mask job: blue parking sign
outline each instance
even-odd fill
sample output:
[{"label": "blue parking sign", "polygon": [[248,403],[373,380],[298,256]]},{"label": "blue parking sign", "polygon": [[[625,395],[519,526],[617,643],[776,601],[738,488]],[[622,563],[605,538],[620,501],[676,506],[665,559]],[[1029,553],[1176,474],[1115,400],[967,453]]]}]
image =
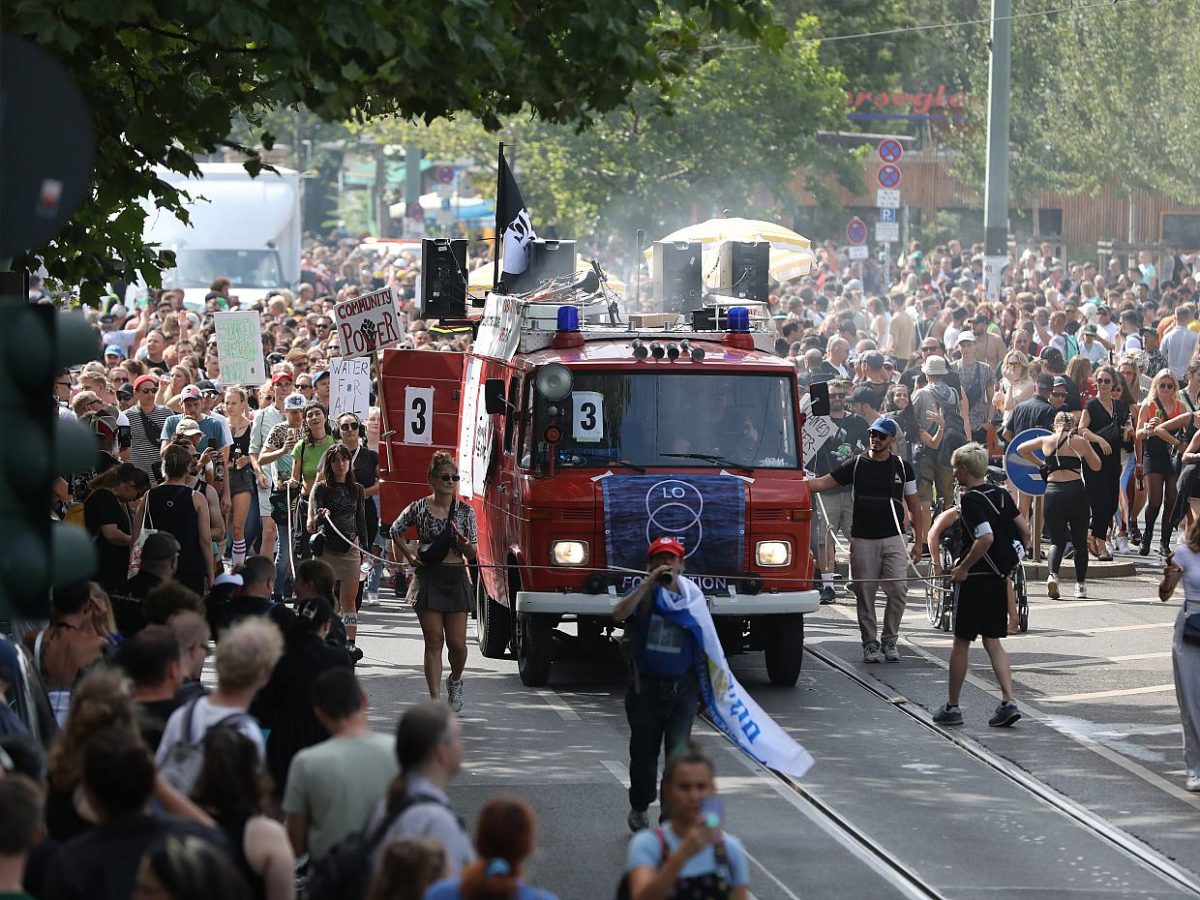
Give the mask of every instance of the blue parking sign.
[{"label": "blue parking sign", "polygon": [[[1041,473],[1040,466],[1034,466],[1021,456],[1018,451],[1021,445],[1031,440],[1052,435],[1050,431],[1040,428],[1033,428],[1023,431],[1015,436],[1009,444],[1004,457],[1004,467],[1010,483],[1022,492],[1034,496],[1040,496],[1045,493],[1046,483]],[[1035,453],[1040,460],[1044,457],[1040,450]]]},{"label": "blue parking sign", "polygon": [[897,210],[894,208],[882,207],[878,209],[878,222],[883,223],[892,223],[896,222],[896,214]]}]

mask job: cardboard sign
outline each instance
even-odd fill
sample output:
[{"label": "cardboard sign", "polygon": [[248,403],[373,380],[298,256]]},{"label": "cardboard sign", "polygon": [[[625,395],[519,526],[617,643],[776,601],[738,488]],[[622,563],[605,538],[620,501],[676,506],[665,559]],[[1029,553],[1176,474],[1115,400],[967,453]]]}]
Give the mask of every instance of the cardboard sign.
[{"label": "cardboard sign", "polygon": [[368,355],[381,348],[391,346],[399,342],[403,335],[401,324],[402,320],[395,293],[388,287],[337,304],[334,308],[334,325],[337,332],[342,357],[350,358]]},{"label": "cardboard sign", "polygon": [[259,311],[217,312],[214,316],[221,382],[226,385],[258,385],[267,380],[267,372],[263,352],[260,316]]},{"label": "cardboard sign", "polygon": [[811,468],[812,461],[818,452],[837,430],[830,418],[826,416],[815,416],[809,415],[805,420],[802,435],[802,446],[803,458],[806,468]]},{"label": "cardboard sign", "polygon": [[370,359],[367,357],[346,359],[338,357],[331,360],[329,365],[330,377],[330,419],[334,420],[347,413],[354,413],[365,422],[369,411],[371,382],[370,373]]},{"label": "cardboard sign", "polygon": [[520,343],[521,331],[521,315],[519,302],[514,296],[490,293],[487,298],[484,312],[473,348],[473,352],[479,355],[507,362],[512,360]]}]

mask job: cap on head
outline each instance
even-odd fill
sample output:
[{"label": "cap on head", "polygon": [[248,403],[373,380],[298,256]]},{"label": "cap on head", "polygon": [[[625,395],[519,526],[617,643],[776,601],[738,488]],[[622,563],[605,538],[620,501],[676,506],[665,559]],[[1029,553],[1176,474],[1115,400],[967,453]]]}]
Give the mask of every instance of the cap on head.
[{"label": "cap on head", "polygon": [[143,385],[149,385],[157,389],[159,383],[157,378],[154,375],[146,374],[145,375],[139,376],[133,383],[134,390],[140,390]]},{"label": "cap on head", "polygon": [[183,388],[179,395],[182,400],[195,400],[202,399],[202,394],[201,390],[197,385],[189,384]]},{"label": "cap on head", "polygon": [[185,417],[180,419],[176,426],[175,431],[175,436],[185,436],[190,437],[198,435],[202,433],[198,424],[195,420],[188,417]]},{"label": "cap on head", "polygon": [[126,357],[120,345],[113,345],[107,345],[104,350],[104,356],[113,355],[123,359]]},{"label": "cap on head", "polygon": [[647,558],[651,558],[662,553],[668,553],[676,556],[682,559],[685,557],[685,549],[682,543],[675,538],[665,536],[656,539],[649,546],[647,552]]},{"label": "cap on head", "polygon": [[155,563],[168,561],[180,552],[180,544],[171,533],[159,530],[148,536],[143,544],[142,553],[143,561]]},{"label": "cap on head", "polygon": [[207,397],[220,396],[220,392],[215,383],[210,380],[200,380],[196,385],[202,396]]},{"label": "cap on head", "polygon": [[328,378],[330,374],[328,370],[321,370],[312,375],[312,385],[315,386],[322,380]]},{"label": "cap on head", "polygon": [[307,398],[301,393],[297,392],[287,396],[284,401],[284,406],[285,410],[303,410],[307,404]]},{"label": "cap on head", "polygon": [[294,379],[291,373],[286,371],[281,371],[274,374],[271,379],[272,385],[277,385],[283,382],[294,383]]},{"label": "cap on head", "polygon": [[868,368],[875,369],[882,369],[885,359],[883,353],[876,351],[870,351],[863,356],[863,362]]},{"label": "cap on head", "polygon": [[884,434],[890,437],[895,437],[898,433],[898,429],[896,421],[890,418],[884,417],[879,417],[869,426],[869,431]]},{"label": "cap on head", "polygon": [[945,376],[949,372],[945,357],[935,354],[927,357],[922,366],[923,373],[928,376]]},{"label": "cap on head", "polygon": [[955,343],[955,347],[960,346],[966,343],[974,344],[976,341],[975,335],[970,331],[966,331],[959,335]]},{"label": "cap on head", "polygon": [[848,403],[854,404],[859,403],[869,403],[873,405],[878,402],[878,396],[874,390],[865,384],[855,387],[846,399]]}]

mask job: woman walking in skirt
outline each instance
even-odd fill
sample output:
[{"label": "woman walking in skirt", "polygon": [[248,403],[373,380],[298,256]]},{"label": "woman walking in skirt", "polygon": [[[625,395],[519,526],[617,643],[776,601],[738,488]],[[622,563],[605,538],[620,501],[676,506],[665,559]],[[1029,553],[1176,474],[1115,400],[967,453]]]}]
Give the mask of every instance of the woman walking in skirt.
[{"label": "woman walking in skirt", "polygon": [[[447,647],[450,670],[446,683],[449,706],[457,713],[463,706],[462,674],[467,657],[467,620],[471,605],[470,585],[466,572],[466,560],[475,560],[477,552],[477,525],[473,508],[457,501],[458,467],[449,453],[439,451],[433,454],[427,473],[432,494],[408,505],[392,525],[391,535],[395,543],[395,557],[406,559],[413,566],[415,575],[407,595],[419,618],[425,643],[424,670],[430,695],[435,700],[441,698],[442,648]],[[415,552],[404,541],[404,533],[415,526],[419,546]]]}]

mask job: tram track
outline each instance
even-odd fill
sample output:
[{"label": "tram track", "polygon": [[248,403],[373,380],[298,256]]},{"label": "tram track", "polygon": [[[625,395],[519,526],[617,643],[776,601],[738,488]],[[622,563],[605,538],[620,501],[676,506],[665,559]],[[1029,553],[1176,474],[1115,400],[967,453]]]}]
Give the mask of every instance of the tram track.
[{"label": "tram track", "polygon": [[[1097,814],[1053,789],[1023,769],[971,739],[934,723],[931,714],[919,704],[859,672],[835,655],[809,645],[805,647],[806,655],[844,676],[870,694],[907,716],[930,732],[982,763],[1047,806],[1123,853],[1174,887],[1192,896],[1200,897],[1200,883],[1195,874]],[[810,804],[834,827],[852,840],[881,865],[893,872],[911,890],[924,897],[946,897],[916,874],[898,858],[879,845],[867,832],[859,828],[793,778],[763,767],[777,780]]]}]

